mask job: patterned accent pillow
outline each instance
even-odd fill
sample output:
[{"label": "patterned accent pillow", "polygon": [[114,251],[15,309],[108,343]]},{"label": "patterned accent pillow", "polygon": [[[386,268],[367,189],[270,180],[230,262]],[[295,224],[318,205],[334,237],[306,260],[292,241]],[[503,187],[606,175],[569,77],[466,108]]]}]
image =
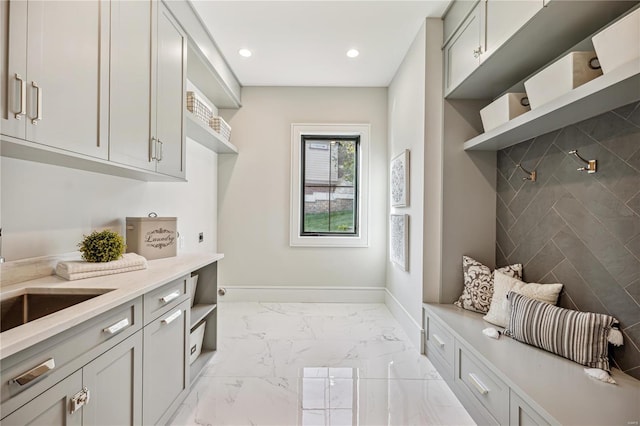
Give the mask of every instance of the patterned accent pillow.
[{"label": "patterned accent pillow", "polygon": [[508,276],[497,270],[494,273],[494,290],[488,313],[482,318],[486,321],[501,327],[507,327],[511,316],[511,303],[507,298],[507,294],[512,291],[540,301],[555,305],[564,285],[558,283],[550,284],[526,283],[516,278]]},{"label": "patterned accent pillow", "polygon": [[[469,310],[482,313],[488,313],[493,293],[493,274],[490,268],[475,260],[467,256],[463,256],[463,263],[464,285],[463,291],[458,301],[453,303],[457,306]],[[522,278],[522,264],[514,264],[502,268],[496,269],[506,275],[520,279]]]},{"label": "patterned accent pillow", "polygon": [[509,292],[508,297],[511,303],[512,311],[508,327],[504,333],[517,340],[543,349],[574,361],[585,366],[610,371],[608,355],[608,335],[613,325],[617,323],[617,319],[605,314],[583,312],[566,309],[535,300],[514,292]]}]

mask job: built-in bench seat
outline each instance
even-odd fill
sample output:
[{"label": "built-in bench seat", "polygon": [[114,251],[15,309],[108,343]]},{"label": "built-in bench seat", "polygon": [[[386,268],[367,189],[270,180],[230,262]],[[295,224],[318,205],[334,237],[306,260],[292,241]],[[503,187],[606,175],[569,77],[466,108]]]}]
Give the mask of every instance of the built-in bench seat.
[{"label": "built-in bench seat", "polygon": [[481,314],[464,310],[453,305],[437,304],[423,304],[426,354],[475,421],[479,424],[522,425],[637,425],[640,420],[640,381],[616,369],[611,370],[616,385],[601,382],[586,375],[583,366],[564,358],[504,336],[496,340],[483,335],[482,330],[493,325],[484,321]]}]

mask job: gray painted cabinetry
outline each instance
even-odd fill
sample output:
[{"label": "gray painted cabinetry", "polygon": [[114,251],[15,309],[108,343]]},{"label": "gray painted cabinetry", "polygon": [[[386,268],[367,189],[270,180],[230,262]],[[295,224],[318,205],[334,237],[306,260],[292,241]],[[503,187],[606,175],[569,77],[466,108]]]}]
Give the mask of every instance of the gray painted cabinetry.
[{"label": "gray painted cabinetry", "polygon": [[107,159],[108,135],[109,51],[108,2],[93,1],[81,2],[39,1],[1,1],[2,17],[3,73],[2,82],[7,84],[7,93],[2,99],[2,134],[52,147],[59,148],[94,157]]},{"label": "gray painted cabinetry", "polygon": [[[171,281],[101,315],[49,338],[2,360],[0,375],[2,425],[144,425],[166,424],[187,394],[190,386],[215,352],[217,328],[216,320],[217,274],[217,263],[213,262]],[[191,347],[190,330],[206,321],[205,335],[200,356],[190,365],[189,357]],[[199,276],[194,306],[191,308],[188,285],[192,273]],[[35,378],[22,385],[17,381],[30,374]]]},{"label": "gray painted cabinetry", "polygon": [[185,135],[183,114],[186,77],[186,35],[162,3],[149,0],[138,2],[115,0],[111,2],[111,94],[110,109],[111,113],[109,159],[116,162],[181,178],[185,177]]},{"label": "gray painted cabinetry", "polygon": [[499,425],[619,425],[636,424],[640,419],[640,382],[618,370],[612,370],[612,376],[618,385],[605,384],[584,375],[584,367],[576,363],[540,349],[503,336],[496,340],[483,335],[482,329],[493,326],[482,320],[482,315],[458,308],[452,305],[424,304],[425,344],[425,353],[468,412],[478,424]]}]

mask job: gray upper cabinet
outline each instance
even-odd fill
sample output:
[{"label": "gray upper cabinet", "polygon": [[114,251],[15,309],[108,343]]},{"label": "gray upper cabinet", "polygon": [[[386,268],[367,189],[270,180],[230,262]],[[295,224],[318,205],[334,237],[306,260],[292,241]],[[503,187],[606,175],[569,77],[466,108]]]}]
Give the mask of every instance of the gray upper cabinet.
[{"label": "gray upper cabinet", "polygon": [[[2,133],[17,138],[94,157],[106,159],[108,154],[108,96],[109,92],[108,67],[109,24],[108,2],[100,1],[66,2],[40,1],[10,1],[2,5],[3,15],[9,14],[8,25],[3,25],[3,47],[6,51],[7,63],[3,65],[3,80],[8,88],[2,99]],[[7,24],[7,17],[3,16],[3,23]]]},{"label": "gray upper cabinet", "polygon": [[115,162],[148,170],[155,171],[157,162],[151,157],[151,121],[152,108],[151,104],[152,90],[151,82],[152,68],[152,24],[157,3],[150,1],[133,1],[117,0],[111,2],[111,44],[110,73],[111,79],[109,159]]},{"label": "gray upper cabinet", "polygon": [[186,76],[186,35],[161,2],[148,0],[137,2],[117,0],[111,2],[111,96],[110,107],[111,115],[109,160],[179,178],[185,177],[185,138],[183,116]]},{"label": "gray upper cabinet", "polygon": [[158,160],[157,172],[178,177],[185,177],[185,126],[184,117],[186,86],[186,65],[187,39],[186,35],[164,4],[159,4],[157,27],[157,65],[155,85],[156,89],[155,104],[156,108],[155,123],[152,122],[152,129],[155,125],[155,135],[158,144],[155,156]]},{"label": "gray upper cabinet", "polygon": [[484,29],[482,23],[482,12],[483,2],[479,2],[465,19],[444,48],[445,70],[445,92],[448,92],[454,88],[478,67],[480,63],[480,54],[484,51],[484,47],[481,33]]},{"label": "gray upper cabinet", "polygon": [[485,9],[485,46],[480,57],[482,61],[486,60],[489,56],[512,36],[534,16],[543,6],[543,0],[525,0],[515,1],[493,0],[486,0]]}]

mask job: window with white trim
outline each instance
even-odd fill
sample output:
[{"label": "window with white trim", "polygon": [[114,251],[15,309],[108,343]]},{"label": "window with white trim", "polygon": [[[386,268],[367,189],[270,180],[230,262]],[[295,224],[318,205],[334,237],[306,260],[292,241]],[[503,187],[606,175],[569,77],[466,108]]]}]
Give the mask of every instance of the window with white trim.
[{"label": "window with white trim", "polygon": [[367,211],[367,203],[369,124],[346,125],[322,124],[292,124],[292,160],[290,236],[290,245],[295,246],[361,247],[368,246]]}]

